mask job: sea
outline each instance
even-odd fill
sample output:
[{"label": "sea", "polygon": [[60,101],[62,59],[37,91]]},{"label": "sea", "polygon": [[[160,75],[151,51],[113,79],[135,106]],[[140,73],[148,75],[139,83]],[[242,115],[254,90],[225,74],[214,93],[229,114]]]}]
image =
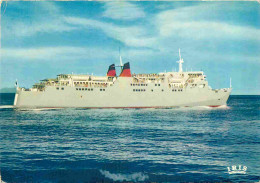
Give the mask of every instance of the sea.
[{"label": "sea", "polygon": [[[0,146],[1,158],[0,167],[2,182],[41,182],[45,183],[54,182],[70,183],[91,182],[259,182],[260,178],[260,96],[230,96],[227,105],[218,108],[202,107],[192,107],[161,109],[83,109],[79,108],[19,110],[11,108],[15,94],[0,94]],[[244,172],[234,172],[235,168],[245,170]]]}]

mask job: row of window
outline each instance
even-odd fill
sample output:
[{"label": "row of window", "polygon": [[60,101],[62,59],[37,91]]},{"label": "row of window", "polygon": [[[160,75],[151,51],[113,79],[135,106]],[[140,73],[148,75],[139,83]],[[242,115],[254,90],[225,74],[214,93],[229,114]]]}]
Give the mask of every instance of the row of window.
[{"label": "row of window", "polygon": [[76,90],[83,91],[93,91],[93,88],[76,88]]},{"label": "row of window", "polygon": [[174,92],[182,92],[184,90],[182,89],[177,89],[179,90],[176,89],[171,90]]},{"label": "row of window", "polygon": [[[147,90],[144,89],[133,89],[134,92],[143,92]],[[181,92],[184,90],[182,89],[174,89],[171,91],[176,92]],[[153,89],[151,89],[151,92],[153,92]],[[161,91],[164,92],[163,88]]]},{"label": "row of window", "polygon": [[[148,86],[148,84],[131,84],[131,86]],[[155,84],[155,86],[160,86],[160,84]]]},{"label": "row of window", "polygon": [[[59,90],[61,88],[57,87],[56,86],[56,90]],[[62,90],[64,90],[63,86],[61,89]]]},{"label": "row of window", "polygon": [[[76,88],[76,90],[83,91],[93,91],[93,88]],[[147,90],[145,89],[133,89],[134,92],[144,92]],[[172,89],[173,92],[181,92],[184,90],[182,89]],[[100,91],[105,91],[105,89],[100,89]],[[59,87],[55,88],[58,90],[59,90]],[[62,90],[64,90],[63,86],[61,89]],[[162,88],[162,93],[164,91]],[[153,89],[150,90],[153,92]],[[217,94],[217,91],[216,92]]]},{"label": "row of window", "polygon": [[133,89],[134,92],[145,92],[147,90],[143,89]]},{"label": "row of window", "polygon": [[102,83],[96,82],[74,82],[74,85],[82,85],[82,84],[86,85],[84,84],[89,85],[107,85],[107,83],[103,83],[102,81]]},{"label": "row of window", "polygon": [[[133,89],[134,92],[145,92],[147,90],[145,89]],[[162,89],[161,91],[163,92],[165,90]],[[151,92],[153,92],[153,89],[151,89]]]},{"label": "row of window", "polygon": [[[81,91],[93,91],[93,88],[76,88],[76,90]],[[100,89],[100,91],[105,91],[105,89]]]},{"label": "row of window", "polygon": [[131,84],[131,86],[148,86],[148,84]]}]

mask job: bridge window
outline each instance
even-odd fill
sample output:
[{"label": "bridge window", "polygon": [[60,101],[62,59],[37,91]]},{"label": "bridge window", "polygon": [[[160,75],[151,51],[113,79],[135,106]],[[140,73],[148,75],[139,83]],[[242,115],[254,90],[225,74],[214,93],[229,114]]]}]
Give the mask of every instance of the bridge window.
[{"label": "bridge window", "polygon": [[57,87],[56,90],[59,90],[59,87]]},{"label": "bridge window", "polygon": [[63,86],[61,89],[62,90],[64,90]]}]

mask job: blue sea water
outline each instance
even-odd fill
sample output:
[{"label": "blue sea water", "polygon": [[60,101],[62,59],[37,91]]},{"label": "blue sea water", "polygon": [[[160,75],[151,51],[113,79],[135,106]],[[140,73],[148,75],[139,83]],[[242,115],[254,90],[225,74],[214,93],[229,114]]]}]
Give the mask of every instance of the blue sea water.
[{"label": "blue sea water", "polygon": [[[200,107],[164,109],[68,109],[36,110],[15,110],[11,108],[14,96],[13,94],[0,94],[0,138],[1,164],[0,164],[2,180],[6,182],[107,182],[116,181],[161,182],[196,182],[200,181],[217,182],[238,182],[242,181],[249,182],[256,182],[260,180],[260,96],[231,96],[227,107],[217,108]],[[228,174],[227,168],[233,165],[247,166],[247,174]]]}]

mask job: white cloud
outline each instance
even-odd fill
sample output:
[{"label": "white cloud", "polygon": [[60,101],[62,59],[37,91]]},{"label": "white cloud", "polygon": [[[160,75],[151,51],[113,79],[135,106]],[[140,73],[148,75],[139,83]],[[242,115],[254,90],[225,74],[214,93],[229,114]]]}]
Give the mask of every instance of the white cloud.
[{"label": "white cloud", "polygon": [[[119,41],[130,47],[135,47],[136,49],[133,48],[125,50],[125,55],[130,56],[150,56],[154,54],[161,55],[171,55],[175,52],[177,52],[178,47],[183,45],[187,48],[195,46],[193,45],[189,45],[190,41],[194,44],[199,42],[199,46],[196,50],[205,51],[203,47],[208,41],[225,40],[235,39],[238,40],[260,40],[260,32],[257,28],[233,25],[223,22],[210,21],[205,19],[205,15],[215,8],[215,9],[219,8],[214,4],[211,6],[200,5],[194,6],[162,11],[160,13],[150,16],[150,19],[155,20],[154,24],[148,26],[146,25],[133,25],[129,26],[90,19],[78,17],[67,17],[59,14],[59,9],[52,3],[50,4],[46,4],[44,8],[50,7],[50,11],[54,12],[53,19],[48,18],[48,21],[28,23],[23,23],[7,24],[12,28],[8,30],[10,36],[30,36],[39,33],[44,33],[61,32],[77,30],[91,29],[95,30],[98,29],[104,32],[106,36]],[[14,50],[4,50],[9,57],[14,57],[17,55],[21,54],[23,58],[34,59],[49,58],[53,58],[54,54],[58,54],[65,59],[71,57],[65,53],[70,53],[77,58],[81,55],[86,55],[86,48],[66,47],[55,47],[50,49],[46,48],[30,49],[28,51],[28,55],[26,54],[27,50],[17,49],[14,54]],[[107,2],[106,6],[117,7],[113,2]],[[93,53],[97,53],[98,58],[98,51],[104,51],[97,48],[92,48]],[[124,6],[130,7],[135,4],[127,5],[128,2],[123,2]],[[152,48],[152,50],[144,49],[142,48]],[[206,12],[201,10],[206,8]],[[118,14],[118,19],[120,14],[115,10]],[[154,50],[158,50],[157,54]],[[108,9],[103,14],[107,13]],[[151,35],[151,28],[153,33]],[[35,53],[39,51],[38,55]],[[216,48],[218,43],[215,44]],[[91,50],[89,47],[87,50]]]},{"label": "white cloud", "polygon": [[126,1],[116,1],[112,2],[106,2],[104,7],[105,7],[106,10],[105,11],[102,16],[113,19],[127,20],[131,20],[145,17],[145,13],[144,12],[141,8],[134,4]]},{"label": "white cloud", "polygon": [[7,49],[2,48],[1,51],[1,56],[3,60],[8,59],[15,59],[31,61],[56,61],[73,60],[80,59],[107,58],[113,56],[113,53],[109,50],[97,48],[83,47],[41,47],[39,48],[5,48]]},{"label": "white cloud", "polygon": [[11,2],[10,6],[15,9],[20,9],[20,11],[29,11],[30,18],[23,18],[24,15],[22,14],[16,18],[12,17],[8,17],[8,13],[6,13],[6,16],[2,18],[2,25],[5,27],[1,29],[4,37],[18,37],[32,36],[41,33],[66,32],[71,31],[76,29],[74,26],[68,25],[64,22],[62,17],[60,11],[59,7],[52,2],[48,2],[36,3],[29,7],[20,2]]},{"label": "white cloud", "polygon": [[[62,46],[64,47],[58,46],[60,47],[49,47],[27,48],[1,48],[1,60],[4,62],[10,61],[17,62],[24,62],[22,61],[31,62],[62,62],[66,61],[71,62],[78,61],[109,60],[112,62],[119,63],[119,57],[117,49],[113,50],[114,49],[107,49],[100,47],[76,47]],[[158,56],[159,53],[156,53],[150,49],[127,49],[122,51],[122,56],[123,62],[129,62],[145,61],[141,58],[149,59],[148,58],[152,59],[154,57]]]},{"label": "white cloud", "polygon": [[51,20],[51,19],[47,22],[43,22],[39,23],[33,22],[35,23],[25,23],[17,22],[13,24],[7,26],[9,27],[8,31],[6,28],[5,33],[5,35],[10,36],[16,36],[21,37],[28,36],[32,36],[38,33],[44,33],[63,32],[68,32],[76,29],[75,27],[64,24],[61,20]]},{"label": "white cloud", "polygon": [[[195,39],[199,40],[216,39],[227,39],[250,40],[260,40],[260,30],[255,28],[238,25],[234,25],[224,22],[216,21],[209,21],[204,19],[211,10],[219,7],[217,6],[206,7],[203,3],[203,5],[181,8],[172,10],[163,11],[156,16],[156,22],[155,24],[160,33],[160,36],[167,37],[172,37],[172,36],[184,38]],[[204,9],[205,11],[201,11]]]},{"label": "white cloud", "polygon": [[155,40],[154,38],[150,37],[146,37],[147,30],[141,27],[135,26],[131,26],[125,27],[116,25],[109,23],[93,20],[84,18],[72,17],[65,17],[65,21],[70,24],[73,25],[83,26],[85,28],[90,28],[88,27],[99,29],[103,31],[106,35],[112,38],[120,41],[124,43],[129,46],[138,47],[149,47]]}]

